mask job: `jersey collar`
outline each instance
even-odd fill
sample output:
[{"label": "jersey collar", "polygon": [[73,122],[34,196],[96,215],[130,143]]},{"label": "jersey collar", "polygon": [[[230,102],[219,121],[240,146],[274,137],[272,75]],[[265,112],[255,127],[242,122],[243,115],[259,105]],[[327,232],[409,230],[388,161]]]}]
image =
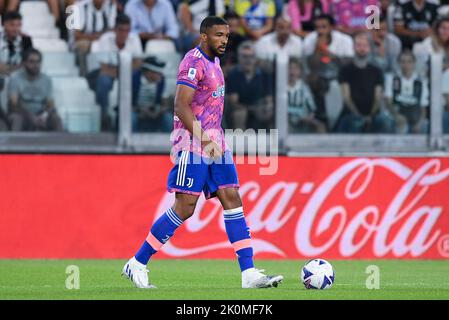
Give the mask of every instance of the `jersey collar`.
[{"label": "jersey collar", "polygon": [[197,48],[206,59],[212,62],[214,62],[214,59],[213,59],[203,52],[203,51],[200,47],[200,46],[195,47]]}]

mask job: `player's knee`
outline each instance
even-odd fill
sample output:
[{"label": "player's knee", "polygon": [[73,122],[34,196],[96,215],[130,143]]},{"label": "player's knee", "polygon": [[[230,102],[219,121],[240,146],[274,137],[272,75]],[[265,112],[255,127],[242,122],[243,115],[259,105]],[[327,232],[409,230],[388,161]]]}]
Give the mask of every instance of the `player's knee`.
[{"label": "player's knee", "polygon": [[242,206],[242,203],[241,198],[236,188],[230,188],[226,189],[223,189],[222,197],[221,195],[220,197],[221,201],[222,201],[225,208],[232,209],[237,208]]},{"label": "player's knee", "polygon": [[194,212],[196,204],[196,202],[184,202],[182,203],[177,203],[175,206],[174,210],[177,214],[183,221],[186,220],[192,216]]}]

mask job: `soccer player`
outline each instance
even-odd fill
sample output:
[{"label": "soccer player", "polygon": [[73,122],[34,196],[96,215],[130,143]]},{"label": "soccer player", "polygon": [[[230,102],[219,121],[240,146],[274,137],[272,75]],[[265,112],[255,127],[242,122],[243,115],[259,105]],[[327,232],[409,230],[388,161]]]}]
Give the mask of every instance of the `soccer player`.
[{"label": "soccer player", "polygon": [[139,288],[156,288],[149,283],[146,266],[152,256],[171,238],[178,227],[193,214],[199,196],[203,191],[207,199],[217,196],[223,207],[226,233],[236,253],[242,274],[242,288],[259,288],[276,287],[284,278],[280,275],[270,276],[255,268],[253,260],[253,251],[250,240],[250,232],[245,220],[242,203],[238,190],[239,183],[231,152],[226,146],[221,122],[223,114],[225,85],[219,59],[225,52],[229,34],[228,23],[222,18],[211,16],[203,20],[200,27],[201,44],[186,54],[179,67],[175,105],[173,151],[177,161],[169,174],[167,190],[175,193],[175,203],[153,225],[146,239],[138,252],[123,266],[123,275],[129,279]]}]

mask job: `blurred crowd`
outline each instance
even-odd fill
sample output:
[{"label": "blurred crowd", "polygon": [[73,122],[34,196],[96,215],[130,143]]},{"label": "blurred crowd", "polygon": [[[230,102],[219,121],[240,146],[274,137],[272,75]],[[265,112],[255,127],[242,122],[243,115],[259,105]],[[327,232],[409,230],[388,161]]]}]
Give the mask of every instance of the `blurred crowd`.
[{"label": "blurred crowd", "polygon": [[[109,94],[118,78],[118,51],[129,51],[133,57],[132,85],[133,129],[139,132],[170,132],[172,128],[172,107],[173,91],[169,90],[164,59],[151,52],[176,52],[180,57],[199,43],[199,25],[208,14],[222,16],[228,21],[231,33],[226,54],[221,61],[226,80],[226,107],[223,122],[224,128],[255,129],[275,128],[275,101],[276,91],[274,58],[281,53],[289,56],[287,82],[289,131],[293,133],[426,133],[429,129],[430,82],[429,77],[429,55],[441,52],[445,60],[442,86],[444,115],[443,124],[445,132],[449,134],[449,0],[151,0],[48,0],[48,6],[61,35],[75,54],[80,76],[86,79],[101,110],[101,130],[113,130],[118,126],[110,114]],[[0,89],[6,93],[6,104],[0,108],[0,130],[26,131],[35,130],[58,131],[64,130],[52,96],[52,81],[41,70],[42,54],[33,47],[33,39],[21,32],[20,0],[0,1],[3,28],[0,47]],[[89,67],[89,54],[98,53],[96,68]],[[77,8],[75,20],[68,17],[74,4]]]}]

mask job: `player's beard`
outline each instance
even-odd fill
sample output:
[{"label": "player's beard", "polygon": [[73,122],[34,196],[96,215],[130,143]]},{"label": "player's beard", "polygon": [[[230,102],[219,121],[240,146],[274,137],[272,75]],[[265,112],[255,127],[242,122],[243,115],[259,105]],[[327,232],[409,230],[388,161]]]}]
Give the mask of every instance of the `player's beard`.
[{"label": "player's beard", "polygon": [[220,58],[221,57],[225,54],[225,50],[223,53],[221,53],[218,51],[218,47],[217,49],[211,46],[209,46],[209,49],[214,55],[215,56]]}]

